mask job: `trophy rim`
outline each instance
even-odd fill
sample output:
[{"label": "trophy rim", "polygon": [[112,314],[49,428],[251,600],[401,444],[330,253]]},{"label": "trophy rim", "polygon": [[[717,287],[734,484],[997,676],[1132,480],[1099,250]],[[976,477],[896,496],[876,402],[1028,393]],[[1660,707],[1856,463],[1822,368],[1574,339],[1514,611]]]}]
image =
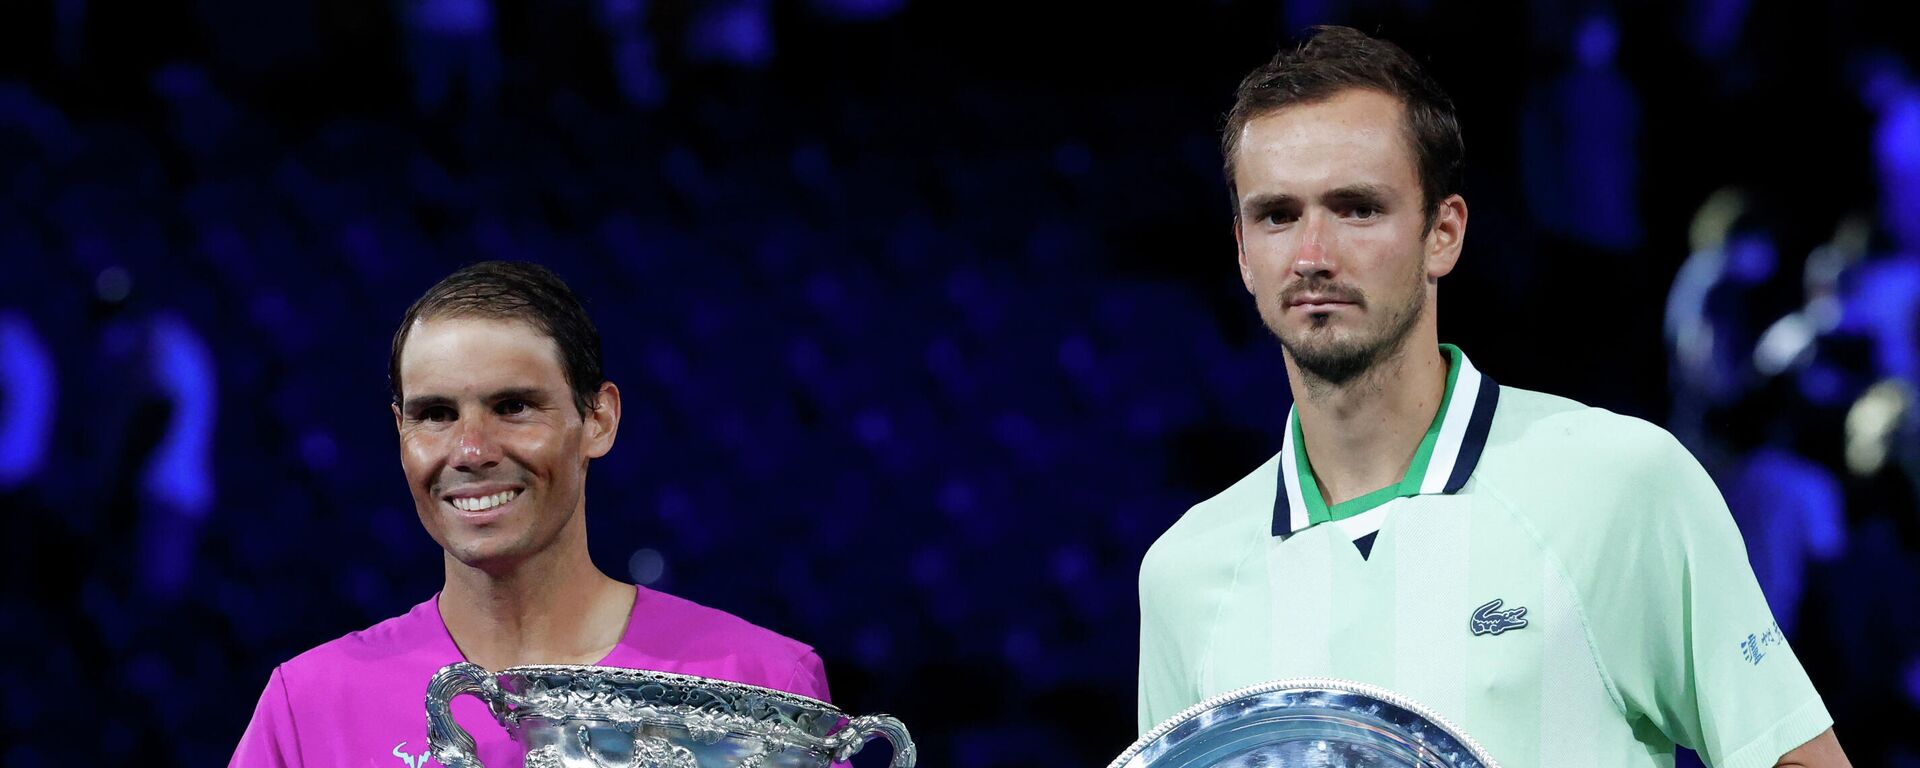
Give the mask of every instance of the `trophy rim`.
[{"label": "trophy rim", "polygon": [[1441,727],[1487,768],[1499,768],[1498,764],[1475,739],[1442,715],[1405,696],[1377,686],[1338,678],[1314,678],[1306,677],[1276,680],[1247,686],[1213,696],[1191,706],[1160,723],[1140,737],[1109,764],[1107,768],[1121,768],[1155,742],[1181,725],[1207,712],[1244,697],[1292,691],[1331,690],[1371,697],[1424,718]]},{"label": "trophy rim", "polygon": [[648,681],[679,684],[689,684],[704,688],[735,689],[739,692],[782,701],[792,704],[826,711],[845,719],[850,716],[831,703],[796,693],[720,678],[644,669],[593,665],[559,664],[535,664],[510,667],[489,674],[496,679],[503,676],[551,673],[598,674],[613,677],[625,677]]}]

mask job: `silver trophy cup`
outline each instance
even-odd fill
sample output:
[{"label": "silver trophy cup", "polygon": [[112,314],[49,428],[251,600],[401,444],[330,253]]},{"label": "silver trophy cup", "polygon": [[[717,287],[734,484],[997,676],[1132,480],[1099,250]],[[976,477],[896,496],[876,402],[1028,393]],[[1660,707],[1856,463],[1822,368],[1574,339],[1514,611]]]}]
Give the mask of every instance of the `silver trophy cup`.
[{"label": "silver trophy cup", "polygon": [[893,746],[892,768],[913,768],[917,754],[905,728],[897,719],[883,715],[850,718],[825,702],[781,691],[702,677],[608,667],[563,665],[520,666],[492,673],[465,661],[444,667],[432,679],[425,699],[432,756],[447,768],[480,768],[473,739],[450,715],[450,701],[468,693],[482,699],[524,754],[526,768],[819,768],[847,760],[876,735]]},{"label": "silver trophy cup", "polygon": [[1498,768],[1480,745],[1441,716],[1392,691],[1351,681],[1324,679],[1292,679],[1243,688],[1205,700],[1153,728],[1108,766],[1119,768]]}]

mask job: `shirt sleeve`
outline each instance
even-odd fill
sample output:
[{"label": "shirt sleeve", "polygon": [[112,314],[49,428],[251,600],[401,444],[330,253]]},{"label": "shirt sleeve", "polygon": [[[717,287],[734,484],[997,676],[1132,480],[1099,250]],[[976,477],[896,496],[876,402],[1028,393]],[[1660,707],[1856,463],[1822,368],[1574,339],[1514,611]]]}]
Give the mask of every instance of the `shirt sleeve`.
[{"label": "shirt sleeve", "polygon": [[[816,652],[809,650],[797,660],[793,676],[784,690],[831,703],[823,662]],[[853,768],[851,763],[832,763],[832,768]],[[886,748],[887,744],[883,743],[875,749]]]},{"label": "shirt sleeve", "polygon": [[816,652],[808,649],[796,662],[791,678],[785,687],[787,691],[830,703],[831,700],[823,662]]},{"label": "shirt sleeve", "polygon": [[265,689],[229,763],[230,768],[288,768],[301,765],[298,755],[298,742],[288,692],[280,669],[276,668],[272,673]]},{"label": "shirt sleeve", "polygon": [[1141,735],[1199,700],[1198,684],[1191,673],[1189,659],[1182,651],[1176,615],[1193,597],[1183,594],[1175,576],[1168,572],[1169,549],[1156,545],[1142,561],[1139,590],[1141,619],[1138,679],[1138,730]]},{"label": "shirt sleeve", "polygon": [[1833,721],[1774,618],[1757,583],[1740,534],[1717,487],[1695,459],[1669,435],[1663,433],[1630,464],[1619,523],[1610,528],[1605,548],[1614,565],[1592,583],[1589,622],[1602,666],[1635,730],[1650,724],[1674,743],[1697,750],[1717,768],[1770,768],[1779,757],[1829,728]]}]

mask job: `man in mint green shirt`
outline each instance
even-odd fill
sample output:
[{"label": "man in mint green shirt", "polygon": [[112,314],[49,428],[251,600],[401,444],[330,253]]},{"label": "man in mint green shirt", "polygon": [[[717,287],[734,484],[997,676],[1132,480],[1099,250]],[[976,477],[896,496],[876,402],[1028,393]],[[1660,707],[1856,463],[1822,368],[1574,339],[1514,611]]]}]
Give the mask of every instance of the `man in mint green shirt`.
[{"label": "man in mint green shirt", "polygon": [[1450,100],[1403,50],[1355,31],[1334,26],[1251,74],[1241,85],[1223,140],[1242,279],[1282,348],[1294,401],[1279,454],[1222,493],[1192,508],[1148,551],[1141,573],[1140,727],[1143,731],[1210,696],[1271,680],[1307,677],[1350,679],[1403,693],[1460,726],[1504,765],[1671,766],[1676,745],[1696,749],[1714,767],[1847,766],[1823,703],[1770,615],[1721,496],[1695,460],[1659,427],[1545,394],[1498,386],[1436,333],[1437,281],[1456,266],[1469,212],[1459,192],[1462,142]]}]

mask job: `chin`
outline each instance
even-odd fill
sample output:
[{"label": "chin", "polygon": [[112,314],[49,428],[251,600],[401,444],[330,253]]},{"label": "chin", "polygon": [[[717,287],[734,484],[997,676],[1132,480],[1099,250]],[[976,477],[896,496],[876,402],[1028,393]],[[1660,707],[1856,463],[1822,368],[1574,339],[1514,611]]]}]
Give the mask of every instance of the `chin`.
[{"label": "chin", "polygon": [[528,559],[520,553],[488,552],[480,553],[468,552],[456,552],[452,555],[465,566],[497,577],[510,571]]},{"label": "chin", "polygon": [[442,546],[445,551],[463,564],[470,567],[491,572],[504,568],[508,568],[526,559],[530,548],[520,541],[497,540],[499,537],[481,536],[456,537]]},{"label": "chin", "polygon": [[1297,356],[1301,355],[1317,358],[1338,358],[1355,356],[1369,346],[1358,342],[1350,332],[1330,327],[1308,328],[1281,338],[1282,346]]}]

